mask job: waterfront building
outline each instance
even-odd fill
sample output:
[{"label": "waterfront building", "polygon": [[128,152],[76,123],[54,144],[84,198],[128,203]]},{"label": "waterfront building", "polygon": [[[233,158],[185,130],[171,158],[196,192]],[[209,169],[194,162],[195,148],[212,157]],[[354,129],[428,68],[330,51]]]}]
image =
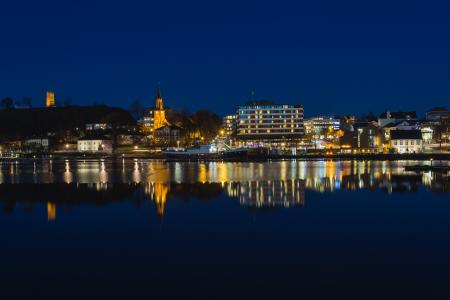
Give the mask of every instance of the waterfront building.
[{"label": "waterfront building", "polygon": [[106,153],[111,154],[113,149],[112,145],[112,141],[110,139],[96,138],[82,138],[77,141],[77,148],[78,152],[104,153]]},{"label": "waterfront building", "polygon": [[417,120],[417,116],[416,112],[390,112],[388,111],[381,114],[378,119],[378,126],[383,127],[390,123],[397,123],[401,121],[406,120],[410,121],[413,120]]},{"label": "waterfront building", "polygon": [[50,139],[48,138],[29,138],[31,139],[27,139],[23,140],[21,147],[23,152],[48,152],[50,148]]},{"label": "waterfront building", "polygon": [[378,128],[374,123],[370,122],[357,122],[351,126],[351,130],[345,131],[342,137],[340,137],[340,146],[343,152],[348,152],[346,151],[357,153],[368,153],[379,152],[382,148],[382,138],[379,132]]},{"label": "waterfront building", "polygon": [[406,120],[401,120],[403,121],[389,123],[382,127],[382,129],[384,134],[384,138],[387,142],[391,139],[390,135],[391,131],[398,130],[416,130],[420,129],[420,125],[418,121]]},{"label": "waterfront building", "polygon": [[420,130],[392,130],[391,135],[390,148],[394,150],[397,153],[419,153],[423,151],[423,143],[422,134]]},{"label": "waterfront building", "polygon": [[104,130],[111,129],[111,124],[105,123],[88,123],[90,124],[86,124],[85,127],[87,131],[91,131]]},{"label": "waterfront building", "polygon": [[223,118],[223,125],[224,135],[227,137],[233,137],[237,134],[238,116],[235,114],[232,115],[228,115]]},{"label": "waterfront building", "polygon": [[320,134],[318,135],[325,133],[330,130],[334,130],[335,131],[340,130],[341,126],[341,121],[340,119],[330,115],[331,116],[327,116],[323,115],[325,116],[319,116],[308,118],[307,117],[304,121],[305,134]]},{"label": "waterfront building", "polygon": [[431,125],[427,123],[422,123],[420,127],[422,134],[423,143],[426,144],[431,144],[433,141],[434,131],[434,127]]},{"label": "waterfront building", "polygon": [[426,119],[432,121],[438,121],[444,119],[450,119],[450,109],[448,109],[444,107],[439,107],[428,110],[426,113]]},{"label": "waterfront building", "polygon": [[315,149],[334,148],[339,140],[341,125],[341,120],[332,116],[316,116],[304,120],[304,127],[305,131],[306,139],[310,146]]},{"label": "waterfront building", "polygon": [[173,125],[166,125],[164,126],[159,128],[155,130],[154,134],[154,138],[155,146],[166,147],[173,147],[177,146],[178,147],[181,141],[180,140],[180,134],[181,128],[177,126]]},{"label": "waterfront building", "polygon": [[46,96],[46,107],[49,108],[55,107],[55,96],[53,92],[47,91]]},{"label": "waterfront building", "polygon": [[242,141],[248,143],[252,142],[261,144],[282,145],[287,142],[290,143],[296,143],[304,135],[303,116],[303,106],[299,104],[273,104],[261,105],[254,103],[255,104],[239,106],[237,116],[237,138]]},{"label": "waterfront building", "polygon": [[356,116],[352,115],[344,115],[343,117],[342,115],[340,119],[341,129],[345,130],[349,130],[353,124],[355,124],[357,119]]}]

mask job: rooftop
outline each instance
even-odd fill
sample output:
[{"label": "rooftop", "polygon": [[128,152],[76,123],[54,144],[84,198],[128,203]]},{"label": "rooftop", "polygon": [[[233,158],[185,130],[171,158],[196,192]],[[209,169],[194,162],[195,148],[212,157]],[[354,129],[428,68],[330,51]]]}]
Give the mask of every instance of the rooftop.
[{"label": "rooftop", "polygon": [[387,111],[387,112],[382,113],[379,118],[385,119],[388,118],[388,114],[389,114],[391,119],[416,119],[417,117],[417,116],[416,112],[412,111],[413,112],[391,112]]},{"label": "rooftop", "polygon": [[420,130],[395,130],[391,131],[391,138],[392,140],[409,139],[417,139],[421,140],[422,138],[422,134]]}]

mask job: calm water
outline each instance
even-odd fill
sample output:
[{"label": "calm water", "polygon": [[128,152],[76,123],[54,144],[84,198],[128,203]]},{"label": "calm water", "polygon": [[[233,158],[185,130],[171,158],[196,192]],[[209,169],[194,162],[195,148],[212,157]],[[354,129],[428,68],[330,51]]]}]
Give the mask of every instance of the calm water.
[{"label": "calm water", "polygon": [[450,183],[448,175],[427,173],[419,174],[404,171],[404,166],[419,162],[375,162],[289,161],[258,163],[174,163],[121,159],[115,160],[70,160],[0,162],[0,299],[23,298],[76,298],[119,299],[142,298],[265,299],[337,299],[448,299],[450,295]]}]

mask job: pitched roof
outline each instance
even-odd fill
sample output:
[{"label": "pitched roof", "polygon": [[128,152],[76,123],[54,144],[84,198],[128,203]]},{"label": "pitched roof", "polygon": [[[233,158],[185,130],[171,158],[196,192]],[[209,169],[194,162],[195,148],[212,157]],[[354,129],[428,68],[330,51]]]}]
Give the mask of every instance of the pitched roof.
[{"label": "pitched roof", "polygon": [[391,119],[416,119],[417,117],[416,111],[415,113],[414,111],[412,112],[385,112],[381,114],[379,118],[386,119],[388,114],[389,113]]},{"label": "pitched roof", "polygon": [[165,130],[163,129],[167,128],[171,130],[181,130],[182,128],[175,125],[165,125],[155,130],[156,131]]},{"label": "pitched roof", "polygon": [[395,127],[403,124],[406,123],[406,126],[412,126],[416,125],[417,122],[412,122],[408,120],[400,120],[402,121],[392,122],[391,122],[383,126],[385,128]]},{"label": "pitched roof", "polygon": [[421,140],[422,138],[422,134],[420,130],[392,130],[390,134],[392,140],[407,139],[417,139]]}]

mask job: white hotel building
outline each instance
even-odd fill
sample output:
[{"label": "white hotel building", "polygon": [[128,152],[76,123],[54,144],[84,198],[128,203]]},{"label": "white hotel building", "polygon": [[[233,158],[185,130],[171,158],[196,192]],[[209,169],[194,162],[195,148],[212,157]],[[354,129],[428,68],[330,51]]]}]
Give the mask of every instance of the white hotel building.
[{"label": "white hotel building", "polygon": [[288,143],[299,142],[299,139],[304,136],[303,115],[303,105],[284,104],[280,105],[272,104],[267,105],[247,105],[238,107],[237,116],[237,136],[239,140],[243,141],[261,143]]}]

